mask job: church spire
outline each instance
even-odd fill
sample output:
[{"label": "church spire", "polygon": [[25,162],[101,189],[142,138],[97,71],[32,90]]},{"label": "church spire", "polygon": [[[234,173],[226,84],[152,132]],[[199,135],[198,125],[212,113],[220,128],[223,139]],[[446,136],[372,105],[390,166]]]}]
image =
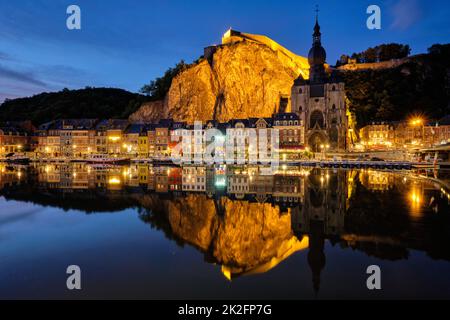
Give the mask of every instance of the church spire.
[{"label": "church spire", "polygon": [[326,59],[326,53],[321,43],[321,37],[320,26],[318,20],[318,13],[319,11],[316,5],[316,10],[315,23],[313,37],[313,43],[308,55],[308,60],[310,67],[310,83],[323,83],[325,80],[325,70],[324,66]]},{"label": "church spire", "polygon": [[317,5],[315,10],[316,14],[315,18],[316,18],[314,29],[313,38],[313,45],[321,45],[321,37],[320,26],[318,22],[318,16],[319,10]]}]

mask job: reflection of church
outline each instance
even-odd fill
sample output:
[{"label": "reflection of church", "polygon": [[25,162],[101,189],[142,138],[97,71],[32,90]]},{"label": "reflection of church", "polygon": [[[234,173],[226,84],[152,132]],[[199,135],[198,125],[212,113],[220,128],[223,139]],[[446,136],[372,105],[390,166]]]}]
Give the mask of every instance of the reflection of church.
[{"label": "reflection of church", "polygon": [[320,170],[313,170],[309,176],[305,179],[304,194],[304,200],[302,206],[293,209],[291,217],[292,221],[291,224],[295,233],[300,238],[302,234],[307,234],[309,238],[308,262],[312,272],[314,290],[318,292],[320,285],[320,274],[326,263],[324,251],[325,239],[343,234],[346,209],[347,187],[347,171],[337,171],[336,173]]},{"label": "reflection of church", "polygon": [[294,209],[292,213],[292,227],[296,233],[309,233],[313,222],[320,222],[324,233],[328,236],[340,235],[343,231],[346,208],[347,190],[347,172],[339,170],[335,172],[320,170],[313,170],[309,176],[304,180],[304,200],[302,206]]},{"label": "reflection of church", "polygon": [[292,111],[298,114],[305,128],[305,140],[308,146],[314,151],[326,151],[328,145],[331,151],[344,151],[346,147],[347,123],[345,97],[344,83],[340,81],[335,72],[328,74],[325,69],[326,53],[321,44],[321,36],[320,27],[316,16],[316,23],[314,28],[313,41],[313,45],[309,52],[308,57],[310,68],[310,73],[309,80],[305,80],[301,75],[295,80],[291,92],[291,99]]}]

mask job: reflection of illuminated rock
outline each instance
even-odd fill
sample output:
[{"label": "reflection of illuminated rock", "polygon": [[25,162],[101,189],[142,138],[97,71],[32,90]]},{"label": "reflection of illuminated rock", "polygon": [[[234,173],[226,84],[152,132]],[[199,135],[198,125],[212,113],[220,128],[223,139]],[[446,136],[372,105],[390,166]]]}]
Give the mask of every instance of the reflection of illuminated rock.
[{"label": "reflection of illuminated rock", "polygon": [[274,256],[268,261],[257,266],[252,269],[248,269],[243,272],[241,268],[237,268],[224,265],[222,267],[222,271],[225,276],[226,277],[231,280],[232,276],[239,275],[251,275],[255,274],[264,273],[272,269],[291,255],[296,252],[304,249],[308,248],[309,244],[309,239],[306,235],[300,242],[296,237],[293,237],[288,241],[283,242],[277,251],[275,256]]},{"label": "reflection of illuminated rock", "polygon": [[209,249],[213,237],[213,233],[216,226],[217,220],[213,201],[208,199],[203,195],[188,195],[187,197],[178,199],[168,202],[168,219],[173,232],[179,237],[193,245],[205,251]]},{"label": "reflection of illuminated rock", "polygon": [[225,198],[221,199],[224,210],[224,216],[217,215],[215,201],[202,196],[189,195],[185,198],[170,202],[168,210],[168,218],[172,230],[177,236],[212,255],[214,261],[224,266],[222,270],[227,277],[231,277],[235,275],[262,272],[273,267],[293,253],[306,247],[308,243],[307,238],[301,242],[292,234],[290,214],[281,214],[280,209],[269,204],[250,203],[245,201],[232,201]]}]

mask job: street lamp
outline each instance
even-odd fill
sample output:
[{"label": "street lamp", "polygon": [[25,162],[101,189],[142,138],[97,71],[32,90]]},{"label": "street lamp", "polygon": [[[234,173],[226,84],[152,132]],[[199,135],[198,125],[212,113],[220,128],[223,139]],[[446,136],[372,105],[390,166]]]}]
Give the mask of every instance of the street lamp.
[{"label": "street lamp", "polygon": [[418,126],[422,125],[424,121],[423,119],[419,117],[415,117],[410,120],[410,125],[413,126]]},{"label": "street lamp", "polygon": [[412,118],[409,122],[410,125],[414,127],[421,127],[421,142],[423,145],[424,141],[424,119],[421,117],[417,116],[417,117]]},{"label": "street lamp", "polygon": [[322,144],[320,146],[322,156],[322,160],[324,160],[325,156],[324,151],[325,146],[326,145]]}]

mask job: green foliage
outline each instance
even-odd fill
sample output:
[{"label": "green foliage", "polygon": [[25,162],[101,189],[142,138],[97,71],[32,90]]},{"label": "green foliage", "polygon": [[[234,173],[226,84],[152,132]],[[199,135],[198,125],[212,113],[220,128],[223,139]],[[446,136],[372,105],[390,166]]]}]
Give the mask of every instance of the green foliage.
[{"label": "green foliage", "polygon": [[36,125],[44,123],[52,120],[64,118],[126,118],[138,109],[142,103],[149,99],[145,96],[129,92],[121,89],[107,88],[96,88],[86,87],[85,89],[73,90],[63,89],[62,91],[51,93],[42,93],[31,97],[8,100],[3,103],[0,107],[0,121],[15,120],[30,120]]},{"label": "green foliage", "polygon": [[374,121],[392,121],[403,120],[412,114],[418,113],[424,115],[429,119],[438,119],[450,113],[450,91],[449,86],[450,64],[449,45],[435,45],[429,49],[430,54],[417,56],[413,58],[408,62],[395,68],[390,69],[355,71],[342,72],[346,87],[346,93],[350,103],[350,111],[356,115],[357,124],[359,128]]},{"label": "green foliage", "polygon": [[153,100],[159,100],[164,99],[165,95],[169,91],[173,78],[177,76],[181,72],[187,69],[190,66],[182,60],[173,68],[170,68],[165,72],[163,76],[151,81],[150,83],[145,85],[141,88],[140,92],[149,96]]}]

